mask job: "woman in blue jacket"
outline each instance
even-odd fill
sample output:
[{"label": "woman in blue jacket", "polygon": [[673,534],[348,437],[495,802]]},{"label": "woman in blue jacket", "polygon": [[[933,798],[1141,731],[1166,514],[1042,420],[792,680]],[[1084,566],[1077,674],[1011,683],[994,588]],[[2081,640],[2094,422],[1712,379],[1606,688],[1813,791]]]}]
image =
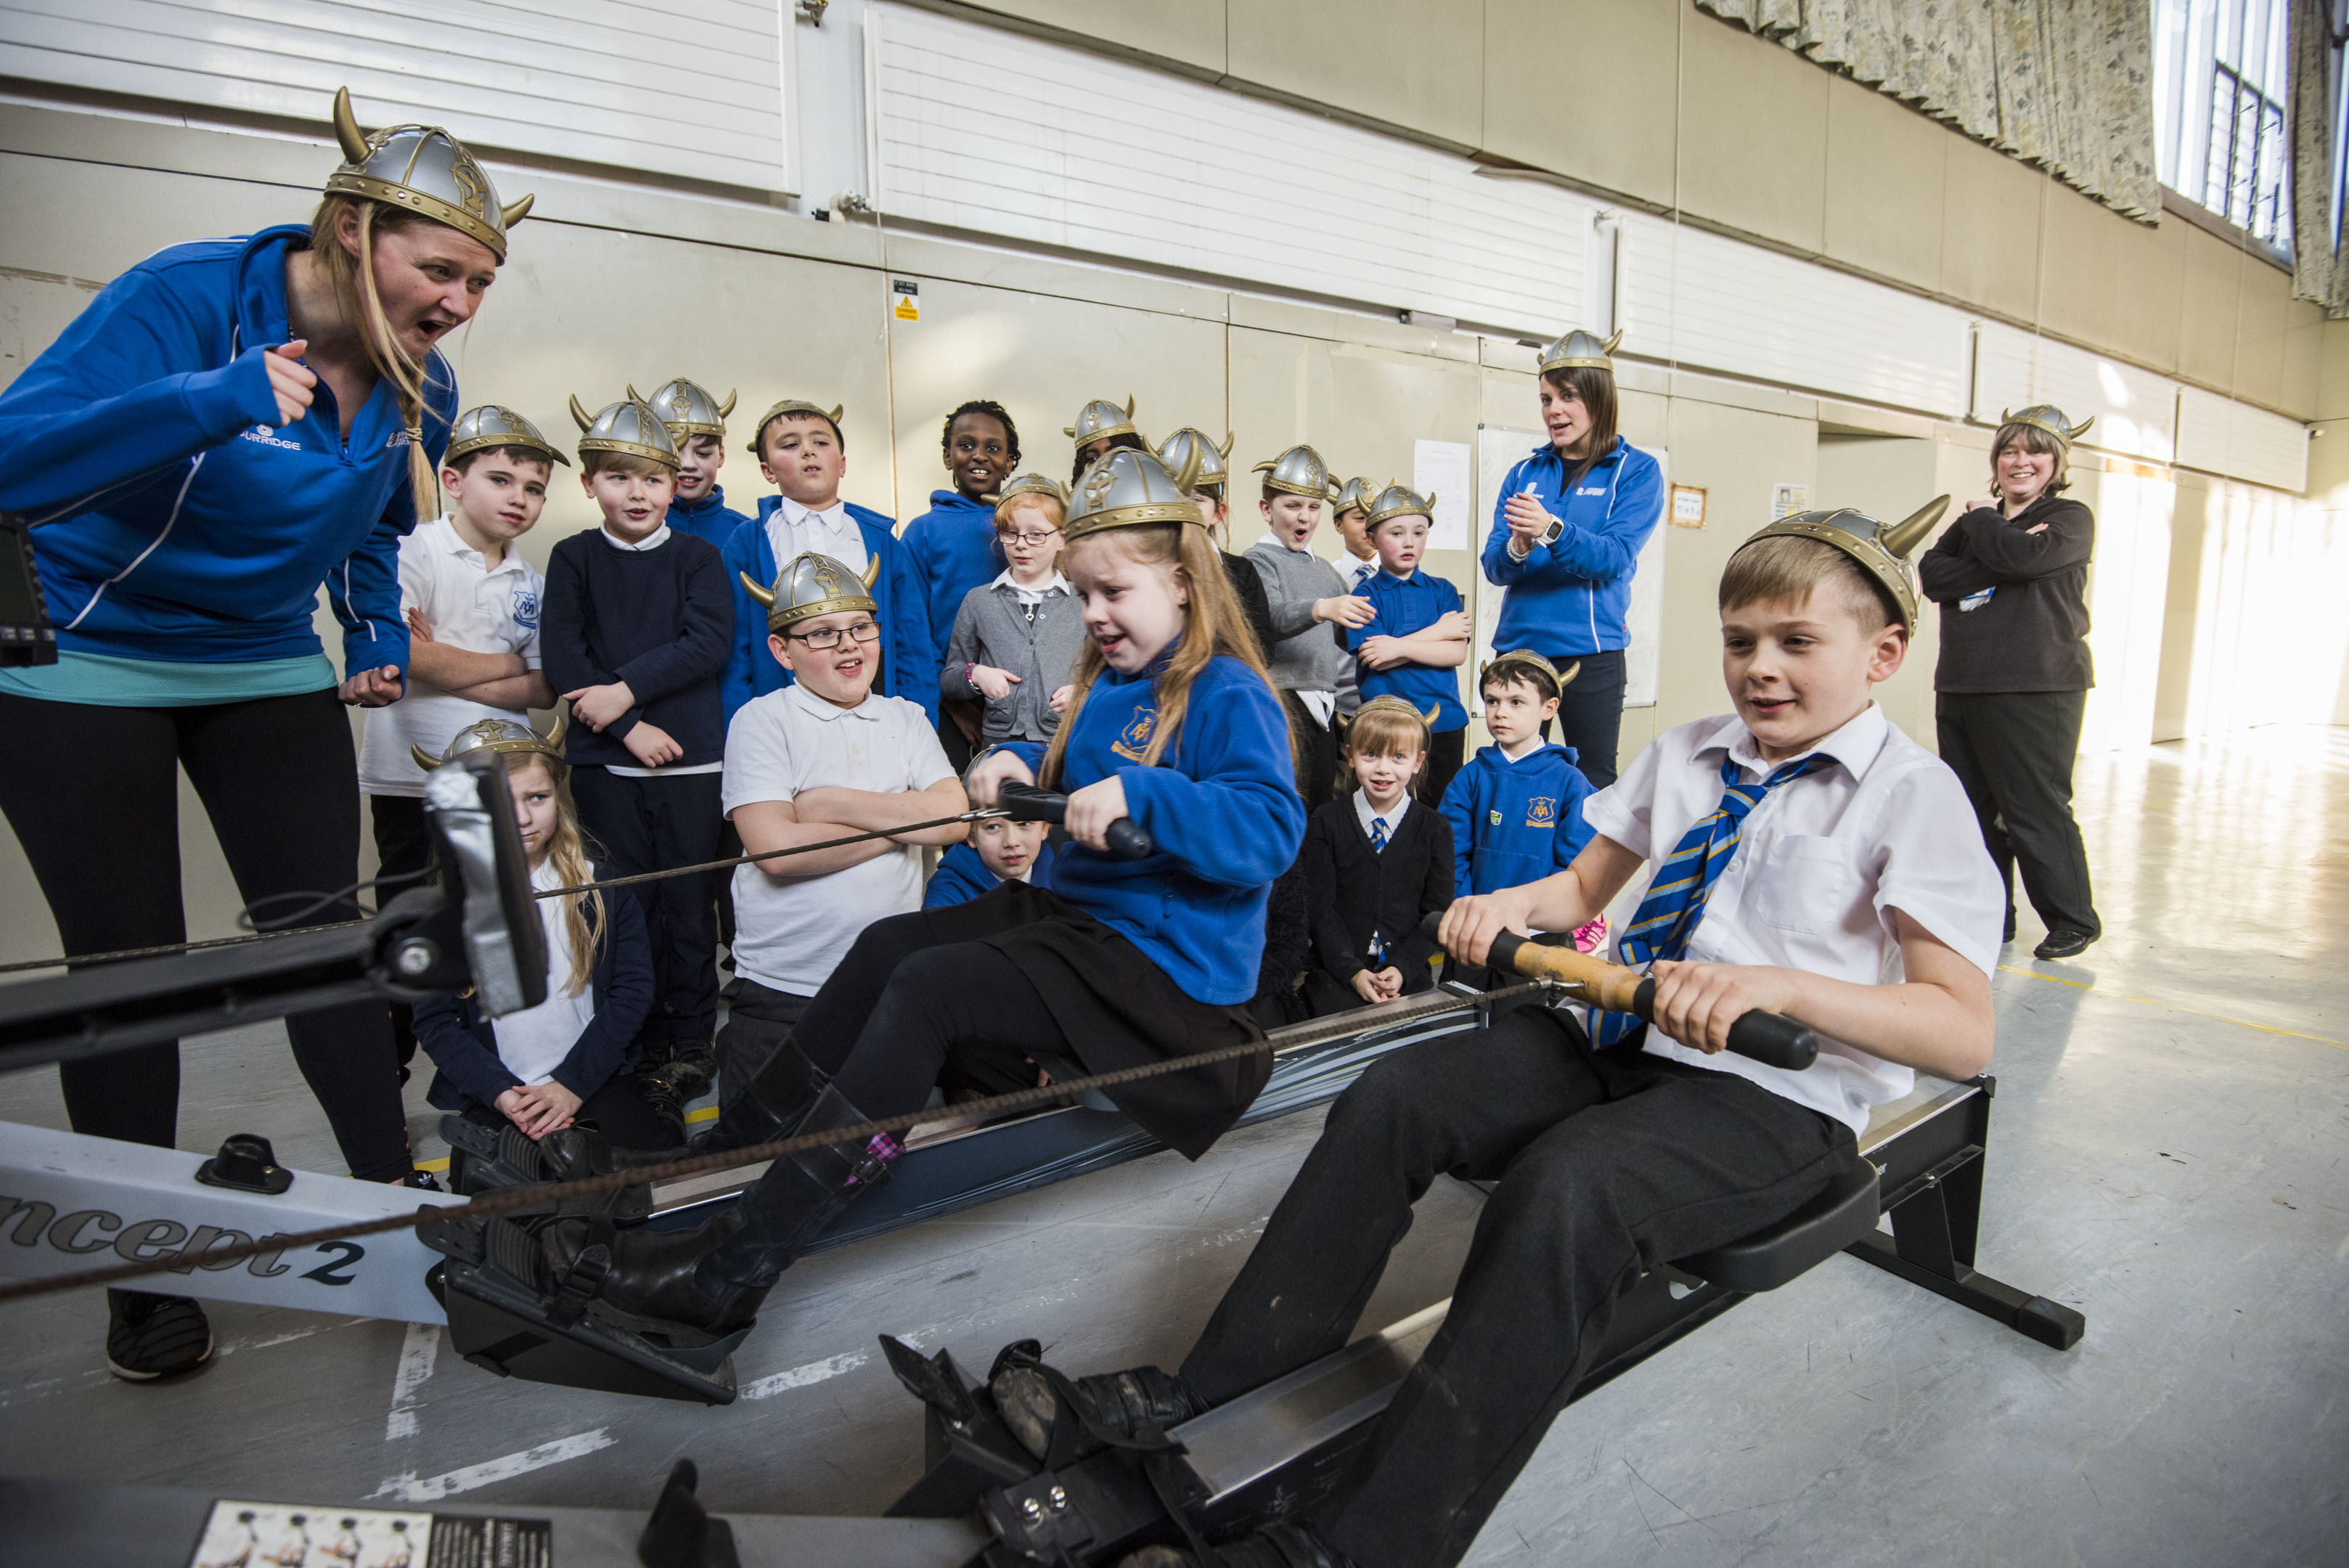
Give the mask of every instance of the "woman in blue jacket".
[{"label": "woman in blue jacket", "polygon": [[1614,782],[1629,641],[1627,613],[1638,556],[1662,515],[1660,464],[1619,436],[1611,353],[1621,334],[1605,341],[1578,329],[1546,349],[1540,366],[1540,399],[1549,442],[1513,467],[1503,485],[1481,561],[1485,579],[1506,590],[1493,647],[1530,649],[1559,666],[1579,660],[1582,673],[1564,695],[1557,720],[1559,741],[1577,753],[1579,768],[1596,789]]},{"label": "woman in blue jacket", "polygon": [[[240,888],[261,928],[355,917],[360,808],[347,705],[380,706],[400,696],[409,648],[397,577],[397,548],[429,501],[459,394],[434,344],[474,315],[530,198],[502,209],[480,165],[443,130],[405,125],[363,137],[338,92],[334,123],[344,155],[310,223],[166,248],[117,278],[0,397],[0,507],[26,514],[57,649],[55,664],[0,671],[0,727],[22,765],[0,770],[0,803],[39,881],[68,954],[181,941],[177,774],[186,768]],[[396,1182],[413,1177],[386,1007],[365,1002],[288,1018],[293,1050],[357,1178]],[[178,1050],[169,1044],[64,1064],[59,1071],[71,1126],[83,1132],[170,1147],[177,1131]],[[210,1355],[210,1330],[192,1302],[116,1292],[109,1357],[118,1374],[139,1380],[186,1369]],[[340,678],[311,628],[321,585],[344,631]]]}]

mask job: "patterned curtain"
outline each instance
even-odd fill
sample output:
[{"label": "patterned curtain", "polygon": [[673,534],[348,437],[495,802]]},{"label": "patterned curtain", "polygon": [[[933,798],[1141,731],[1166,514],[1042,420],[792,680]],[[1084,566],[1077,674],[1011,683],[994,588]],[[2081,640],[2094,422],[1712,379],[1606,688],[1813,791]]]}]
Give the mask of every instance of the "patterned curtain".
[{"label": "patterned curtain", "polygon": [[1741,26],[1903,100],[1985,142],[2043,167],[2123,214],[2152,223],[2160,208],[2153,124],[2150,8],[2145,0],[1694,0],[1699,8]]},{"label": "patterned curtain", "polygon": [[2339,88],[2338,55],[2333,21],[2338,0],[2291,0],[2288,16],[2288,89],[2290,119],[2294,296],[2323,305],[2329,317],[2349,317],[2349,255],[2335,250],[2335,190],[2333,113]]}]

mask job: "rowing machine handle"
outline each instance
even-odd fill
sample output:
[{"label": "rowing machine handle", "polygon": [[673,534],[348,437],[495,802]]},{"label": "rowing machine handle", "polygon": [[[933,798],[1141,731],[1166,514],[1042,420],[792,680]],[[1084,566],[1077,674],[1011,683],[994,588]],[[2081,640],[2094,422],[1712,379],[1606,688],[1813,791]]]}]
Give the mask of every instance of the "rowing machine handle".
[{"label": "rowing machine handle", "polygon": [[[1566,956],[1574,950],[1546,948],[1506,930],[1495,938],[1488,951],[1488,965],[1513,972],[1537,974],[1567,966],[1580,972],[1558,977],[1583,981],[1588,995],[1651,1023],[1655,980],[1640,976],[1625,1008],[1619,1000],[1622,982],[1634,977],[1631,971],[1586,955]],[[1757,1009],[1742,1015],[1732,1025],[1726,1048],[1751,1059],[1791,1071],[1803,1071],[1815,1064],[1818,1051],[1817,1038],[1809,1027],[1789,1018]],[[1441,922],[1441,911],[1426,916],[1421,929],[1433,939]],[[1538,956],[1536,969],[1520,969],[1517,960],[1528,948]],[[1615,998],[1602,995],[1611,990]]]},{"label": "rowing machine handle", "polygon": [[[1064,793],[1050,791],[1008,780],[999,786],[999,802],[1013,821],[1038,821],[1064,826],[1068,797]],[[1131,861],[1145,858],[1155,852],[1154,841],[1148,831],[1127,816],[1112,821],[1104,836],[1110,853],[1118,859]]]}]

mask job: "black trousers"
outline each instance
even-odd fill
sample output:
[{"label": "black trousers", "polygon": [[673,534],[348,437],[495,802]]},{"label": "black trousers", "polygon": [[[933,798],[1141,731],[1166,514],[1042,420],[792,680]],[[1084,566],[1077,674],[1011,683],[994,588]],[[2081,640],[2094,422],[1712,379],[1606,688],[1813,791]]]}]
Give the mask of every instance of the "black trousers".
[{"label": "black trousers", "polygon": [[2071,929],[2101,936],[2084,842],[2071,807],[2074,771],[2087,692],[2081,691],[2015,693],[1937,693],[1936,711],[1939,752],[1966,790],[2005,889],[2012,925],[2014,873],[2018,866],[2032,906],[2051,931]]},{"label": "black trousers", "polygon": [[1563,690],[1556,722],[1556,741],[1578,752],[1578,767],[1596,790],[1609,786],[1617,778],[1621,713],[1627,681],[1626,654],[1619,650],[1580,655],[1555,661],[1562,670],[1579,662],[1580,671]]},{"label": "black trousers", "polygon": [[1495,1024],[1413,1046],[1379,1061],[1331,1106],[1323,1133],[1181,1370],[1201,1395],[1220,1403],[1343,1347],[1413,1215],[1413,1205],[1441,1173],[1500,1183],[1482,1213],[1445,1321],[1374,1428],[1358,1486],[1323,1507],[1316,1522],[1362,1568],[1432,1568],[1458,1562],[1570,1397],[1603,1340],[1615,1300],[1646,1268],[1747,1235],[1813,1198],[1857,1158],[1849,1128],[1744,1080],[1642,1054],[1633,1043],[1596,1054],[1567,1015],[1527,1007]]},{"label": "black trousers", "polygon": [[[0,804],[37,878],[68,954],[184,941],[177,775],[183,767],[203,805],[242,896],[249,904],[282,894],[333,894],[351,888],[358,876],[359,797],[349,721],[331,689],[291,696],[183,708],[126,708],[0,696],[0,727],[16,762],[0,770]],[[371,1180],[400,1179],[412,1168],[385,1003],[365,1000],[286,1018],[295,1059],[326,1116],[352,1176]],[[69,1123],[78,1132],[168,1147],[175,1141],[180,1078],[178,1044],[172,1042],[59,1065]],[[360,907],[348,896],[306,910],[301,898],[264,908],[261,929],[356,918]]]},{"label": "black trousers", "polygon": [[1424,804],[1440,806],[1445,790],[1464,763],[1467,729],[1464,728],[1431,736],[1429,751],[1417,794]]},{"label": "black trousers", "polygon": [[[725,823],[720,814],[722,774],[717,773],[647,777],[619,775],[599,766],[583,766],[571,773],[571,792],[601,880],[716,860]],[[645,915],[655,970],[655,1001],[639,1033],[648,1066],[667,1060],[670,1042],[679,1046],[708,1042],[714,1032],[718,991],[715,961],[718,927],[707,874],[641,883],[631,889]]]},{"label": "black trousers", "polygon": [[1338,747],[1335,735],[1293,691],[1284,690],[1280,693],[1297,744],[1299,791],[1309,811],[1332,797],[1338,768]]},{"label": "black trousers", "polygon": [[728,1020],[715,1038],[720,1106],[733,1100],[784,1038],[791,1035],[813,998],[776,990],[740,976],[722,988],[728,1005]]},{"label": "black trousers", "polygon": [[[369,794],[367,798],[378,863],[376,901],[378,907],[399,892],[423,885],[433,860],[432,841],[424,802],[421,798]],[[388,1002],[397,1062],[403,1067],[411,1063],[418,1045],[412,1028],[413,1009],[408,1002]]]}]

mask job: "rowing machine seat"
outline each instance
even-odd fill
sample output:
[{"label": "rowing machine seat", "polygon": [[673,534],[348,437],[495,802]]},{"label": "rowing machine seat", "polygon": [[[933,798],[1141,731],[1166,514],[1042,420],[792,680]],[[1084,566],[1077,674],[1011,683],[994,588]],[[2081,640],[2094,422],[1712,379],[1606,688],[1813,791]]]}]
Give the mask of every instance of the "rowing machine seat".
[{"label": "rowing machine seat", "polygon": [[1816,1197],[1785,1218],[1744,1239],[1675,1262],[1677,1268],[1725,1290],[1749,1294],[1776,1289],[1875,1230],[1880,1212],[1878,1168],[1863,1158]]}]

